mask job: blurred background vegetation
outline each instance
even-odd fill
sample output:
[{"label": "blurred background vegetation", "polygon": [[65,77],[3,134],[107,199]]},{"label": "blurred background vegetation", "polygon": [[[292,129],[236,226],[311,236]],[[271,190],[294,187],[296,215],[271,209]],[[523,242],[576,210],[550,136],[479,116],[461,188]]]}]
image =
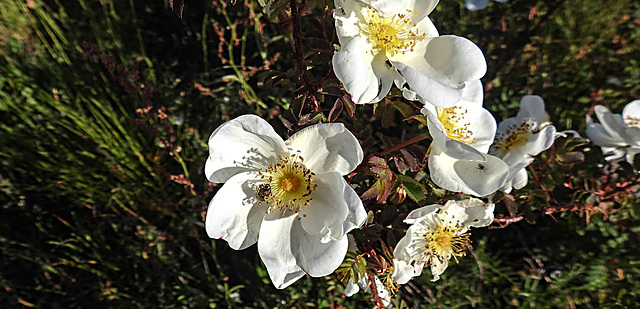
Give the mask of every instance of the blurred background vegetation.
[{"label": "blurred background vegetation", "polygon": [[[0,15],[0,300],[4,308],[365,308],[374,306],[365,292],[346,299],[336,274],[325,278],[304,278],[285,290],[274,289],[254,247],[233,252],[224,241],[209,240],[204,229],[204,213],[219,185],[209,183],[203,175],[208,136],[220,123],[247,112],[264,116],[284,136],[305,125],[321,121],[343,121],[362,142],[366,154],[382,151],[425,130],[417,121],[402,121],[420,110],[412,103],[400,100],[397,92],[381,104],[354,107],[342,94],[329,64],[336,42],[330,0],[309,0],[293,15],[288,1],[273,1],[269,17],[256,0],[149,1],[119,0],[5,0]],[[505,219],[488,229],[473,230],[473,251],[448,269],[439,282],[431,283],[427,274],[408,283],[393,301],[398,307],[559,308],[639,307],[640,299],[640,216],[638,212],[638,174],[628,165],[616,166],[613,174],[605,175],[598,164],[604,163],[599,148],[581,141],[561,140],[533,164],[531,185],[499,201],[497,211]],[[542,96],[557,130],[585,131],[585,117],[594,104],[605,104],[617,113],[631,100],[640,98],[640,3],[632,0],[571,0],[491,2],[487,9],[476,12],[465,11],[462,0],[442,0],[430,16],[441,33],[469,37],[485,51],[489,70],[484,79],[486,104],[498,121],[516,114],[520,98],[528,93]],[[428,185],[422,164],[407,170],[396,158],[388,157],[396,174],[420,181],[425,197],[366,200],[376,220],[358,233],[366,239],[398,240],[402,232],[383,228],[423,202],[442,201],[442,193]],[[375,177],[364,172],[351,179],[355,190],[363,195]],[[562,151],[582,151],[585,159],[567,163]],[[414,145],[413,154],[425,151],[426,145]]]}]

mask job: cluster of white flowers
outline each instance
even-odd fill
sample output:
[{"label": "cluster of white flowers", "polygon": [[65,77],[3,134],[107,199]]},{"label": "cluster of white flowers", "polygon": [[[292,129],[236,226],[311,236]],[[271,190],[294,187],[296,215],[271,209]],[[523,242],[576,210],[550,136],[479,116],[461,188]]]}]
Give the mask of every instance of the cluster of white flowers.
[{"label": "cluster of white flowers", "polygon": [[[361,104],[377,102],[385,98],[394,84],[406,99],[421,102],[431,140],[427,163],[431,180],[441,188],[482,198],[501,190],[507,193],[525,186],[528,181],[527,167],[539,153],[552,146],[557,130],[549,123],[542,97],[529,95],[522,98],[518,114],[499,123],[483,105],[483,88],[480,78],[486,73],[486,62],[481,50],[468,39],[451,35],[441,36],[428,16],[439,0],[335,0],[334,19],[340,47],[333,57],[334,72],[354,102]],[[328,275],[339,267],[348,250],[357,250],[357,246],[347,240],[347,233],[363,225],[367,215],[361,199],[343,177],[354,170],[363,161],[363,152],[357,139],[341,124],[319,124],[307,127],[284,141],[265,120],[253,115],[245,115],[223,124],[213,132],[209,140],[210,153],[204,170],[210,181],[224,184],[211,201],[206,218],[206,228],[210,237],[226,240],[231,248],[240,250],[257,243],[259,254],[275,286],[285,288],[306,274],[315,277]],[[399,285],[422,273],[422,269],[429,266],[435,282],[448,266],[450,259],[462,256],[470,243],[469,229],[488,226],[494,220],[493,203],[472,197],[422,207],[411,211],[403,221],[411,226],[393,251],[392,273],[386,274]],[[640,149],[640,99],[628,104],[621,115],[614,115],[604,106],[596,106],[595,111],[600,123],[590,123],[586,134],[612,158],[626,157],[631,162]],[[385,306],[389,306],[393,289],[377,276],[364,274],[348,281],[345,293],[349,296],[374,284]],[[467,1],[466,7],[473,10],[485,7],[488,1]]]}]

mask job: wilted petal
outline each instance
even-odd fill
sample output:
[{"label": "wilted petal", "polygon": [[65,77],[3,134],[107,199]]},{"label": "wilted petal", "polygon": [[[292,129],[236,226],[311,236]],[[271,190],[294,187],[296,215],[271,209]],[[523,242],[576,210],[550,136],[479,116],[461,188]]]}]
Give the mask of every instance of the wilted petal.
[{"label": "wilted petal", "polygon": [[209,138],[209,156],[205,165],[205,174],[210,181],[220,183],[226,182],[230,177],[241,172],[262,168],[277,160],[278,155],[287,153],[284,141],[277,135],[272,127],[263,119],[254,115],[244,115],[225,123],[216,129]]},{"label": "wilted petal", "polygon": [[250,188],[248,180],[256,177],[255,173],[242,172],[231,177],[219,190],[210,203],[207,213],[205,226],[209,237],[217,239],[223,239],[228,242],[230,247],[236,250],[242,250],[253,244],[257,241],[262,220],[265,214],[265,210],[256,206],[255,191]]}]

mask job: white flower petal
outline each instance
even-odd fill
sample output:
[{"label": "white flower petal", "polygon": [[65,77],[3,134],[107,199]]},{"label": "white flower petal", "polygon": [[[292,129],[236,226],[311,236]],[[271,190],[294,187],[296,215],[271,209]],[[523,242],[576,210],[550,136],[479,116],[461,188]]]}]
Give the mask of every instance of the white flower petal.
[{"label": "white flower petal", "polygon": [[258,238],[258,234],[265,211],[256,206],[257,201],[255,197],[255,191],[250,188],[248,180],[256,177],[255,173],[242,172],[230,178],[219,190],[211,201],[207,212],[205,224],[207,232],[210,238],[223,239],[229,243],[229,246],[235,250],[242,250],[255,243]]},{"label": "white flower petal", "polygon": [[545,105],[543,100],[540,96],[534,95],[525,95],[521,100],[520,105],[520,109],[517,115],[517,118],[530,118],[535,119],[538,125],[540,125],[545,117],[546,114],[545,109]]},{"label": "white flower petal", "polygon": [[620,136],[624,129],[625,125],[621,115],[611,113],[609,109],[602,105],[598,105],[594,107],[595,113],[601,124],[605,129],[611,136]]},{"label": "white flower petal", "polygon": [[471,11],[476,11],[481,10],[487,7],[489,0],[466,0],[465,5],[466,8]]},{"label": "white flower petal", "polygon": [[338,173],[328,173],[324,174],[316,175],[314,181],[318,186],[311,196],[312,199],[309,206],[304,207],[301,211],[300,221],[304,230],[311,235],[316,235],[321,234],[323,243],[333,240],[340,240],[346,233],[342,228],[343,223],[347,217],[348,209],[344,196],[345,187],[349,186]]},{"label": "white flower petal", "polygon": [[332,124],[321,124],[310,126],[292,135],[286,142],[287,147],[290,148],[292,153],[300,150],[300,154],[304,159],[304,165],[316,174],[322,173],[335,172],[345,175],[354,170],[363,161],[363,151],[358,141],[353,134],[340,123]]},{"label": "white flower petal", "polygon": [[484,91],[483,86],[481,80],[473,80],[465,82],[465,86],[463,90],[462,96],[460,100],[460,104],[469,105],[477,105],[482,106],[484,98]]},{"label": "white flower petal", "polygon": [[420,111],[427,116],[427,123],[429,132],[435,144],[444,152],[449,156],[455,159],[462,160],[466,160],[485,161],[485,155],[479,151],[474,147],[458,141],[450,139],[446,134],[446,130],[441,122],[437,117],[433,110],[434,108],[427,105]]},{"label": "white flower petal", "polygon": [[417,221],[416,220],[428,215],[434,212],[443,206],[439,204],[432,204],[430,205],[424,206],[411,211],[403,221],[408,224],[413,224]]},{"label": "white flower petal", "polygon": [[405,284],[413,277],[420,275],[424,266],[424,262],[416,262],[411,266],[411,257],[408,252],[407,249],[410,242],[413,229],[414,229],[412,224],[404,237],[396,244],[394,251],[394,259],[393,263],[394,269],[392,275],[395,282],[399,284]]},{"label": "white flower petal", "polygon": [[441,261],[438,258],[434,257],[431,260],[431,272],[433,277],[431,281],[434,282],[440,279],[440,275],[445,271],[448,266],[449,260]]},{"label": "white flower petal", "polygon": [[634,100],[626,105],[623,109],[622,114],[621,114],[626,123],[628,123],[627,119],[631,118],[640,119],[640,100]]},{"label": "white flower petal", "polygon": [[345,90],[351,95],[354,102],[359,104],[372,103],[379,93],[379,83],[374,71],[372,63],[374,59],[371,45],[366,42],[366,38],[362,36],[356,36],[341,46],[341,50],[333,55],[332,63],[334,71],[339,80],[343,83]]},{"label": "white flower petal", "polygon": [[602,147],[622,147],[626,146],[626,143],[622,137],[618,134],[612,134],[606,130],[604,126],[598,123],[592,123],[587,125],[586,132],[587,137],[595,144]]},{"label": "white flower petal", "polygon": [[345,285],[345,289],[344,292],[345,296],[350,297],[357,293],[360,289],[358,284],[354,283],[353,278],[352,276]]},{"label": "white flower petal", "polygon": [[[479,79],[485,75],[487,67],[486,61],[482,52],[476,44],[466,38],[450,35],[446,35],[423,40],[417,43],[413,53],[399,54],[391,58],[392,62],[398,62],[406,65],[426,76],[452,88],[460,88],[465,82]],[[423,98],[435,104],[435,103],[423,96]]]},{"label": "white flower petal", "polygon": [[511,167],[521,163],[525,163],[525,166],[529,164],[533,161],[533,157],[545,150],[549,149],[555,140],[555,135],[556,131],[555,126],[549,125],[543,128],[539,133],[528,135],[528,139],[526,143],[524,143],[518,147],[513,147],[500,158]]},{"label": "white flower petal", "polygon": [[413,12],[417,12],[420,16],[416,17],[421,19],[429,14],[436,6],[439,0],[396,0],[392,1],[386,0],[358,0],[358,1],[375,9],[380,12],[381,17],[386,18],[390,17],[399,13],[404,13],[408,10],[412,10]]},{"label": "white flower petal", "polygon": [[476,140],[470,146],[483,153],[487,153],[490,147],[493,142],[494,138],[497,128],[496,120],[488,110],[482,108],[475,111],[470,109],[470,112],[477,114],[477,118],[469,123],[469,131],[473,132],[472,137]]},{"label": "white flower petal", "polygon": [[448,201],[447,204],[451,203],[455,203],[455,205],[464,209],[465,217],[464,221],[462,223],[465,225],[473,227],[484,227],[489,225],[493,222],[494,218],[494,211],[495,205],[492,203],[485,203],[481,200],[474,198],[470,198],[465,200],[455,201]]},{"label": "white flower petal", "polygon": [[509,174],[509,166],[496,156],[487,155],[487,161],[483,163],[482,162],[466,161],[455,161],[453,168],[460,179],[470,190],[461,192],[481,197],[483,197],[493,193],[503,186]]},{"label": "white flower petal", "polygon": [[266,267],[272,282],[279,290],[287,287],[306,274],[298,264],[293,252],[293,248],[292,239],[295,233],[299,232],[298,229],[293,228],[293,224],[299,226],[297,215],[293,215],[284,217],[274,214],[269,214],[270,220],[264,220],[261,226],[260,235],[258,242],[258,251],[261,258]]},{"label": "white flower petal", "polygon": [[244,115],[223,124],[214,131],[209,139],[209,156],[205,165],[205,174],[211,182],[221,183],[225,182],[234,175],[244,171],[253,170],[265,167],[276,160],[278,155],[287,153],[286,147],[283,140],[277,135],[272,127],[263,119],[254,115]]},{"label": "white flower petal", "polygon": [[451,107],[457,104],[463,94],[463,89],[459,87],[451,87],[440,82],[430,76],[426,75],[403,63],[392,60],[392,64],[399,70],[409,86],[411,91],[418,95],[426,101],[436,106],[446,108]]},{"label": "white flower petal", "polygon": [[347,253],[348,245],[347,236],[338,241],[332,241],[325,243],[321,243],[321,235],[310,235],[304,230],[298,221],[293,222],[291,230],[291,249],[296,258],[298,265],[312,277],[319,277],[328,275],[332,273],[339,267]]},{"label": "white flower petal", "polygon": [[340,43],[342,45],[346,44],[350,39],[360,34],[360,29],[358,25],[359,19],[356,11],[361,11],[361,6],[352,0],[334,0],[335,7],[334,14],[337,35]]},{"label": "white flower petal", "polygon": [[528,182],[528,174],[525,168],[521,168],[514,174],[512,180],[511,178],[512,187],[515,189],[520,189],[524,187]]},{"label": "white flower petal", "polygon": [[640,146],[640,127],[626,127],[624,131],[625,140],[628,145],[637,147]]}]

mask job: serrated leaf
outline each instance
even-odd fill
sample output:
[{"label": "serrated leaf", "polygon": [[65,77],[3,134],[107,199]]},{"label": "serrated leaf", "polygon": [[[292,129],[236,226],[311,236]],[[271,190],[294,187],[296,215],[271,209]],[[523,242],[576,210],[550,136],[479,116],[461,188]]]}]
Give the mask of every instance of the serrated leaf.
[{"label": "serrated leaf", "polygon": [[370,168],[370,172],[378,176],[376,181],[361,197],[363,200],[376,198],[377,203],[386,203],[386,200],[392,192],[393,189],[397,180],[397,176],[389,168],[385,158],[373,156],[369,160]]},{"label": "serrated leaf", "polygon": [[418,204],[422,204],[425,200],[428,193],[426,189],[423,185],[412,178],[404,175],[398,175],[398,178],[402,187],[406,192],[408,197]]}]

